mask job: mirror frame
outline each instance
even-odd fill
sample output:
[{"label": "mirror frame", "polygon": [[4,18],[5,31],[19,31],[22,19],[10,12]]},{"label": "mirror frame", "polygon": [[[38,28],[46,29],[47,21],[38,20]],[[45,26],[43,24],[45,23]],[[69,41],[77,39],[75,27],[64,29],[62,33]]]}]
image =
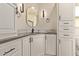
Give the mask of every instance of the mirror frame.
[{"label": "mirror frame", "polygon": [[[27,8],[26,9],[26,17],[25,21],[26,19],[26,23],[29,27],[33,28],[37,26],[38,24],[38,20],[39,12],[37,7],[35,6],[30,6]],[[32,8],[31,7],[35,7],[37,10],[37,19],[36,26],[31,26],[28,24],[27,17],[27,12],[28,8]]]}]

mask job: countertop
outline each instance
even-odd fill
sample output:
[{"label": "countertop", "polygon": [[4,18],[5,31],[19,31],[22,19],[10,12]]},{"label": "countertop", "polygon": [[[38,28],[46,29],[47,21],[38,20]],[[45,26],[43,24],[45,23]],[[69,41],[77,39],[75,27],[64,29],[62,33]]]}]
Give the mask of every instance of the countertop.
[{"label": "countertop", "polygon": [[46,33],[43,33],[39,32],[41,33],[36,32],[34,33],[22,34],[13,36],[11,37],[7,37],[2,39],[1,37],[0,40],[0,44],[4,43],[15,40],[21,38],[32,35],[41,34],[58,34],[54,32],[52,33],[53,32],[49,33],[50,32]]}]

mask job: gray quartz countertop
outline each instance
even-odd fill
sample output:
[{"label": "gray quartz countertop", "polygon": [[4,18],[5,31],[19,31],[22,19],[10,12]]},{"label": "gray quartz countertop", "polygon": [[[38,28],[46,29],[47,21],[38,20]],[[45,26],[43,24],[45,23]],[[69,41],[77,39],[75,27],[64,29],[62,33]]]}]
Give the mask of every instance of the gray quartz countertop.
[{"label": "gray quartz countertop", "polygon": [[41,33],[35,32],[35,33],[31,33],[19,35],[14,36],[5,38],[1,39],[3,38],[0,39],[0,44],[8,42],[14,40],[21,38],[32,35],[41,34],[58,34],[56,33],[51,33],[53,32],[49,33],[51,32],[45,33],[39,32]]}]

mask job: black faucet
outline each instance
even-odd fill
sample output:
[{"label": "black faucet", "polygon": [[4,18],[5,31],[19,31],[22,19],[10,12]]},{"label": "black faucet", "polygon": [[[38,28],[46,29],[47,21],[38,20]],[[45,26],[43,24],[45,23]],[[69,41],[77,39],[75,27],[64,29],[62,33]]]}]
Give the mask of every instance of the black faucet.
[{"label": "black faucet", "polygon": [[32,28],[32,33],[34,33],[34,28]]}]

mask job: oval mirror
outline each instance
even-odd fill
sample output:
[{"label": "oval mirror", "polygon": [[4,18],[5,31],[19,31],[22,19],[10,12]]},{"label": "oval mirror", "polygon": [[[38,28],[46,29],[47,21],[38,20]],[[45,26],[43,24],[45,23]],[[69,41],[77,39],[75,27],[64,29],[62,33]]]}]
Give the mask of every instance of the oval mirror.
[{"label": "oval mirror", "polygon": [[32,27],[36,26],[37,24],[37,9],[35,7],[31,7],[27,9],[27,24]]}]

